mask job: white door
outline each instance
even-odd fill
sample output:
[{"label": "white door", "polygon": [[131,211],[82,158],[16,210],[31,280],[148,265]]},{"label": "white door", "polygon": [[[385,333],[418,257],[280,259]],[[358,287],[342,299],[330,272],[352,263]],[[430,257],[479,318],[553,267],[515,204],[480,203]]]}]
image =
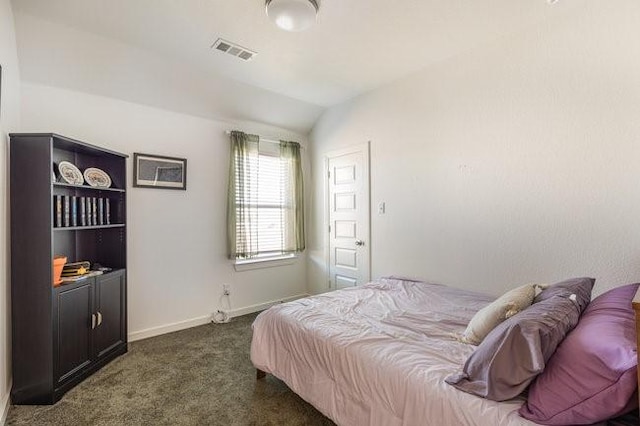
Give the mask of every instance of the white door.
[{"label": "white door", "polygon": [[329,279],[331,288],[338,289],[360,285],[367,283],[370,278],[370,228],[369,221],[370,217],[369,192],[369,146],[367,144],[347,150],[327,155],[327,172],[328,182],[327,189],[329,210],[328,214],[329,224]]}]

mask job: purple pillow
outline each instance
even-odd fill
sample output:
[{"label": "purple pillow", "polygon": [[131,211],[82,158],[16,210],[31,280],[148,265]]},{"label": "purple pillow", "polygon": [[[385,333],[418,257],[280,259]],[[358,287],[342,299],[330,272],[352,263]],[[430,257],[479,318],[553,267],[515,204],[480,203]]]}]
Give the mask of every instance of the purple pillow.
[{"label": "purple pillow", "polygon": [[[576,326],[582,312],[589,302],[594,281],[591,277],[566,281],[552,286],[555,290],[526,309],[506,320],[492,330],[466,361],[462,372],[447,377],[445,381],[460,390],[492,400],[501,401],[516,397],[524,391],[537,375],[543,371],[547,362],[569,331]],[[564,283],[572,284],[565,287]]]},{"label": "purple pillow", "polygon": [[547,366],[530,387],[528,400],[519,411],[522,416],[537,423],[550,425],[591,424],[617,416],[638,407],[637,393],[637,349],[635,321],[632,300],[640,284],[632,284],[611,290],[594,299],[585,311],[578,325],[565,339],[549,361]]},{"label": "purple pillow", "polygon": [[592,278],[582,277],[584,278],[572,278],[552,285],[543,290],[535,297],[533,302],[534,304],[545,300],[557,295],[564,296],[568,294],[576,294],[576,301],[579,303],[581,311],[584,311],[591,299],[591,292],[595,280]]}]

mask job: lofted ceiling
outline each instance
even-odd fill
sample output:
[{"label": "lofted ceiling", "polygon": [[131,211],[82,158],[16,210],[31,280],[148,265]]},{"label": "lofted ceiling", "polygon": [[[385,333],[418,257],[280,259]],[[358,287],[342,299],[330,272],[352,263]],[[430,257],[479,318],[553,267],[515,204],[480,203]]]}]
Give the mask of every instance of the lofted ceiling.
[{"label": "lofted ceiling", "polygon": [[[578,0],[567,0],[551,5],[544,0],[322,0],[317,25],[303,33],[287,33],[275,27],[264,14],[264,0],[13,0],[21,65],[27,79],[43,83],[73,87],[77,78],[54,82],[56,74],[63,75],[63,69],[42,76],[42,65],[37,59],[47,48],[60,53],[65,49],[75,49],[86,57],[88,45],[81,46],[78,37],[98,50],[104,43],[111,43],[111,50],[128,50],[126,66],[143,71],[146,67],[135,63],[153,57],[163,62],[171,69],[189,69],[192,76],[182,83],[175,78],[164,81],[178,86],[173,91],[179,91],[181,83],[189,86],[184,93],[212,93],[218,95],[232,87],[247,96],[254,91],[276,109],[280,102],[287,105],[282,114],[291,109],[301,115],[288,125],[285,120],[261,120],[302,131],[308,130],[323,109],[484,44],[530,29],[571,7]],[[209,48],[219,36],[259,53],[252,61],[245,62]],[[192,105],[190,113],[201,115],[215,113]],[[105,85],[87,77],[84,86]],[[70,63],[78,69],[79,54]],[[91,91],[91,87],[76,88]],[[256,119],[249,115],[241,119]]]}]

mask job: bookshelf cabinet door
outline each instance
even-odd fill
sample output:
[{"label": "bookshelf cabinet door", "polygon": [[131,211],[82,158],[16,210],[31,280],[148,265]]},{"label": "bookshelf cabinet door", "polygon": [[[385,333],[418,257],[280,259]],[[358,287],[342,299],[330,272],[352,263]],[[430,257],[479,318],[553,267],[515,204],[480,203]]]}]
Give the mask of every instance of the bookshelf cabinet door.
[{"label": "bookshelf cabinet door", "polygon": [[93,289],[92,281],[87,284],[57,292],[57,350],[58,354],[57,361],[57,384],[62,383],[86,367],[91,363],[92,323]]},{"label": "bookshelf cabinet door", "polygon": [[121,270],[96,277],[97,305],[97,312],[99,316],[99,324],[96,328],[96,354],[98,359],[104,356],[117,347],[126,342],[126,316],[124,311],[125,307],[125,271]]}]

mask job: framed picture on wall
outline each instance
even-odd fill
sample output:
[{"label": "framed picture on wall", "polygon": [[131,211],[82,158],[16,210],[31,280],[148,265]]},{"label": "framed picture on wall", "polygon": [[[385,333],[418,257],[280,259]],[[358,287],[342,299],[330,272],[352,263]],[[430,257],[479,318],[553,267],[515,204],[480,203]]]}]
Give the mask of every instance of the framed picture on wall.
[{"label": "framed picture on wall", "polygon": [[137,187],[186,190],[186,176],[187,160],[183,158],[179,158],[139,153],[134,153],[133,164],[134,177],[133,186]]}]

